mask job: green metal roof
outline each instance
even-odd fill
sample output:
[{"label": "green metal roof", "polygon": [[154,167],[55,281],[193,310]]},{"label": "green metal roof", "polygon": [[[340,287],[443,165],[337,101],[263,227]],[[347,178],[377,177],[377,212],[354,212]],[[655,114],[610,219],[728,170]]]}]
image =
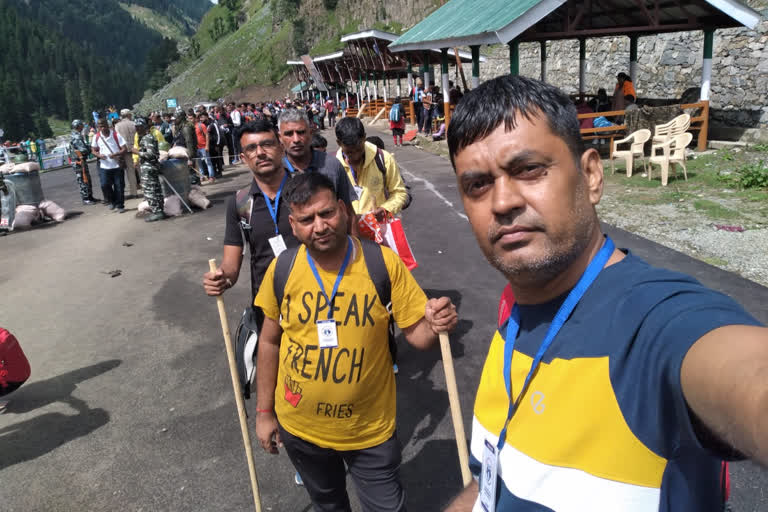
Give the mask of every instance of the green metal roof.
[{"label": "green metal roof", "polygon": [[[440,41],[445,41],[448,47],[453,46],[457,39],[465,40],[463,45],[499,43],[496,33],[536,6],[543,3],[554,4],[552,8],[558,7],[563,1],[552,2],[547,0],[451,0],[441,7],[401,36],[388,47],[392,50],[407,50],[410,45],[428,42],[432,44],[431,48],[440,48]],[[424,49],[420,46],[414,49]]]},{"label": "green metal roof", "polygon": [[293,87],[291,90],[292,93],[298,93],[307,90],[307,83],[303,81],[301,83]]},{"label": "green metal roof", "polygon": [[646,7],[647,0],[642,0],[639,7],[636,0],[613,0],[606,5],[575,0],[451,0],[389,45],[391,51],[407,51],[489,44],[506,43],[514,39],[525,41],[569,39],[635,34],[639,35],[731,27],[741,25],[754,28],[761,19],[760,14],[738,0],[674,0],[654,9],[652,5]]}]

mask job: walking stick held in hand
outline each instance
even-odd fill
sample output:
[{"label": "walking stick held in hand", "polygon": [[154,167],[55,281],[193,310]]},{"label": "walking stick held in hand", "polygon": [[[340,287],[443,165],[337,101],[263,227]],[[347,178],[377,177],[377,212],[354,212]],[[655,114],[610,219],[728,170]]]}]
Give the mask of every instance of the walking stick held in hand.
[{"label": "walking stick held in hand", "polygon": [[[225,343],[228,361],[238,412],[241,431],[245,448],[256,512],[261,512],[261,504],[255,467],[252,448],[249,435],[242,392],[236,366],[234,350],[230,334],[223,298],[218,295],[217,302],[221,325]],[[210,271],[214,273],[217,269],[215,259],[210,259],[209,262]]]},{"label": "walking stick held in hand", "polygon": [[439,334],[439,338],[449,400],[458,452],[463,484],[465,488],[471,483],[472,477],[469,468],[469,459],[463,422],[454,369],[448,334],[443,332]]}]

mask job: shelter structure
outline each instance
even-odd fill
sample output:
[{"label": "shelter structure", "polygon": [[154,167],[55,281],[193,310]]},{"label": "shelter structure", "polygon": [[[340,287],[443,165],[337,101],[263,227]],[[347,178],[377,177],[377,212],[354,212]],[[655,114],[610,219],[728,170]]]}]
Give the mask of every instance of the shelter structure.
[{"label": "shelter structure", "polygon": [[[345,45],[342,50],[330,54],[313,57],[312,62],[325,83],[336,89],[338,102],[338,90],[352,91],[358,99],[363,100],[377,112],[390,106],[390,81],[396,81],[395,96],[408,96],[414,89],[413,65],[420,66],[424,79],[425,86],[430,83],[430,75],[431,63],[436,61],[443,52],[454,63],[468,63],[472,61],[472,55],[468,52],[449,49],[444,52],[438,50],[392,53],[387,46],[398,38],[397,34],[371,29],[342,36],[341,41]],[[300,83],[304,81],[313,82],[312,78],[303,61],[291,60],[286,63],[293,68],[296,80]],[[402,78],[407,80],[407,91],[402,88]],[[442,87],[447,90],[447,79]],[[413,119],[415,115],[411,112],[409,118]],[[349,100],[347,92],[347,105]]]},{"label": "shelter structure", "polygon": [[[637,58],[638,38],[662,33],[699,30],[704,32],[703,63],[700,100],[709,103],[714,33],[716,29],[743,26],[754,28],[761,19],[760,14],[737,0],[520,0],[513,2],[502,0],[450,0],[441,7],[401,36],[389,46],[390,51],[398,52],[470,46],[473,56],[478,55],[480,46],[500,43],[509,45],[510,74],[519,74],[519,43],[524,42],[539,42],[541,46],[541,79],[546,82],[546,42],[553,40],[576,39],[580,42],[579,93],[585,93],[586,58],[586,39],[623,35],[630,38],[630,77],[635,81],[637,70]],[[479,82],[479,59],[473,58],[473,87]],[[700,133],[698,147],[702,150],[702,138]]]}]

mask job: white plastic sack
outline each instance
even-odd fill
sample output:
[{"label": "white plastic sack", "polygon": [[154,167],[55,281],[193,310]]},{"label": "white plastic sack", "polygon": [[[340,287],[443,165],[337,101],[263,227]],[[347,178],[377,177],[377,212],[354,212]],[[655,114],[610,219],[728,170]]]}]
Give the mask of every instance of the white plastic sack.
[{"label": "white plastic sack", "polygon": [[165,198],[164,205],[164,211],[167,216],[171,216],[173,217],[182,215],[182,207],[181,202],[177,196],[173,195]]},{"label": "white plastic sack", "polygon": [[53,219],[57,222],[61,222],[65,220],[67,212],[64,209],[54,202],[49,200],[44,200],[38,205],[43,214],[44,215]]},{"label": "white plastic sack", "polygon": [[210,205],[210,200],[208,200],[204,192],[199,186],[193,185],[190,190],[188,198],[190,203],[194,206],[203,209],[207,209]]},{"label": "white plastic sack", "polygon": [[169,153],[170,152],[161,150],[159,153],[159,161],[162,162],[168,160],[169,156]]},{"label": "white plastic sack", "polygon": [[16,173],[17,172],[26,172],[39,171],[41,166],[36,162],[26,162],[20,163],[14,165],[12,172]]},{"label": "white plastic sack", "polygon": [[148,201],[144,200],[138,204],[137,209],[138,213],[149,213],[151,210],[150,205],[149,207]]},{"label": "white plastic sack", "polygon": [[168,158],[187,159],[190,157],[186,148],[182,146],[173,146],[168,152]]},{"label": "white plastic sack", "polygon": [[30,228],[33,223],[40,220],[40,210],[35,205],[20,205],[16,207],[13,225],[13,229],[23,229]]}]

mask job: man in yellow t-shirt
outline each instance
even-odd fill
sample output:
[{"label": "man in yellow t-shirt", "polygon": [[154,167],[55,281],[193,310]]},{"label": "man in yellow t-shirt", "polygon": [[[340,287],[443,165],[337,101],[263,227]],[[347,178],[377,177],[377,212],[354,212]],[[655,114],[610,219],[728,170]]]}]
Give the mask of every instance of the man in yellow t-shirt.
[{"label": "man in yellow t-shirt", "polygon": [[382,173],[376,161],[377,155],[377,147],[366,140],[366,134],[362,121],[353,117],[345,117],[336,124],[335,132],[339,148],[337,155],[354,187],[357,199],[351,202],[355,211],[359,216],[372,211],[381,222],[387,213],[396,214],[402,210],[408,199],[407,191],[394,157],[388,152],[382,151],[383,164],[386,172]]},{"label": "man in yellow t-shirt", "polygon": [[[405,496],[399,480],[400,447],[395,435],[395,384],[388,344],[389,311],[381,302],[368,268],[361,241],[348,235],[349,216],[343,201],[338,199],[331,181],[317,172],[295,176],[285,187],[284,193],[291,210],[289,219],[294,235],[302,244],[297,250],[272,261],[254,302],[265,313],[257,361],[257,434],[264,451],[277,454],[277,446],[284,445],[317,510],[350,511],[344,464],[348,466],[364,510],[404,511]],[[391,283],[391,313],[410,344],[422,350],[434,345],[438,332],[453,330],[457,321],[456,309],[447,297],[429,300],[396,254],[387,248],[371,247],[380,251]],[[293,262],[281,291],[275,287],[275,268],[289,256]]]}]

